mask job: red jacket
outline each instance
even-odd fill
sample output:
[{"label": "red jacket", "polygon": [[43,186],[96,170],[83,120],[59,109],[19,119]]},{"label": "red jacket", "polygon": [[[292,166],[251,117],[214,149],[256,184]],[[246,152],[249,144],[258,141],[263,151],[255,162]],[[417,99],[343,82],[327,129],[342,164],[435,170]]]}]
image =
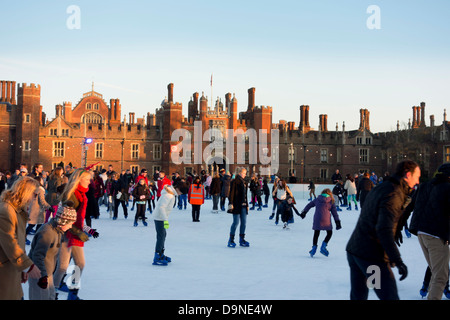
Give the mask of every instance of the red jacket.
[{"label": "red jacket", "polygon": [[[70,199],[74,202],[77,213],[77,219],[73,225],[83,232],[84,228],[84,223],[86,212],[87,202],[87,198],[85,194],[88,190],[88,188],[83,188],[80,184]],[[85,243],[75,235],[69,231],[65,234],[68,240],[68,247],[74,246],[83,247]]]},{"label": "red jacket", "polygon": [[171,181],[165,176],[162,180],[158,180],[157,183],[157,188],[158,186],[157,193],[157,197],[159,197],[161,196],[161,192],[163,189],[165,185],[171,185]]},{"label": "red jacket", "polygon": [[139,184],[138,183],[140,179],[144,179],[147,186],[149,185],[148,183],[148,179],[145,175],[145,177],[141,175],[140,175],[136,178],[135,183],[135,184]]}]

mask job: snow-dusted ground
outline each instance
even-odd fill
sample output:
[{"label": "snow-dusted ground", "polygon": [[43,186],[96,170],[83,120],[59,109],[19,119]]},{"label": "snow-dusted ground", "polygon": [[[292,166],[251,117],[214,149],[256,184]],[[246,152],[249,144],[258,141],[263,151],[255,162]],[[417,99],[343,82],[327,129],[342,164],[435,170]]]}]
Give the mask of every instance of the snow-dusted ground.
[{"label": "snow-dusted ground", "polygon": [[[173,209],[169,219],[170,225],[166,241],[166,254],[174,260],[167,266],[152,266],[156,236],[151,214],[147,211],[148,226],[133,227],[134,211],[129,211],[129,218],[125,220],[120,207],[118,220],[113,221],[102,205],[99,220],[93,220],[93,227],[98,229],[100,236],[85,243],[86,266],[81,279],[80,298],[87,300],[296,300],[348,300],[350,288],[349,281],[349,269],[346,258],[345,247],[359,215],[359,211],[343,211],[339,213],[342,223],[342,229],[334,232],[328,247],[330,254],[328,258],[318,252],[313,259],[308,254],[312,244],[312,209],[304,220],[295,215],[295,223],[290,225],[290,230],[283,230],[282,225],[275,225],[274,220],[269,220],[273,202],[269,199],[269,207],[259,211],[250,211],[247,222],[246,238],[250,243],[250,248],[228,248],[227,243],[232,216],[225,212],[211,213],[212,200],[207,200],[201,209],[199,224],[192,222],[190,204],[186,210]],[[427,266],[416,236],[407,239],[405,235],[400,251],[409,271],[408,277],[403,282],[397,281],[400,298],[406,300],[421,300],[419,293]],[[296,207],[300,212],[307,203],[306,186],[296,185],[292,187],[297,203]],[[27,284],[24,284],[25,299],[29,298]],[[372,290],[368,299],[378,299]],[[325,186],[316,187],[317,196]],[[326,234],[322,233],[319,245]],[[398,271],[393,270],[398,280]]]}]

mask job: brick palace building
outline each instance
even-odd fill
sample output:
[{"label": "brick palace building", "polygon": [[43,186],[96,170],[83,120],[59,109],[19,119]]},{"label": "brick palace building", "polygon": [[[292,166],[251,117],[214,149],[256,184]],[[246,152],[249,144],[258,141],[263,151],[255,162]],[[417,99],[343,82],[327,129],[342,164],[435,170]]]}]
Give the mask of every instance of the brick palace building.
[{"label": "brick palace building", "polygon": [[[0,172],[16,169],[20,163],[26,163],[29,169],[36,163],[42,163],[46,170],[71,163],[75,167],[98,163],[97,168],[107,168],[111,163],[116,171],[128,169],[139,171],[142,167],[152,171],[162,169],[169,173],[177,171],[182,175],[189,172],[225,168],[233,172],[237,166],[246,166],[251,173],[270,166],[249,161],[248,137],[244,139],[245,153],[241,159],[235,154],[232,160],[226,156],[212,154],[192,163],[175,165],[171,159],[171,152],[177,152],[176,142],[170,140],[175,129],[184,129],[194,135],[196,123],[201,123],[202,136],[207,129],[214,128],[221,131],[226,140],[231,138],[226,135],[228,129],[247,131],[252,128],[258,132],[265,129],[268,145],[271,141],[271,129],[278,129],[278,150],[272,150],[272,155],[278,153],[279,159],[278,176],[287,177],[292,173],[302,182],[310,178],[317,182],[328,182],[337,168],[342,174],[373,171],[380,177],[387,171],[392,172],[397,162],[405,158],[413,159],[421,165],[424,178],[432,176],[438,166],[444,162],[450,162],[450,144],[449,123],[446,119],[446,111],[441,123],[435,123],[434,115],[430,116],[429,127],[425,123],[425,102],[413,107],[413,120],[408,122],[408,128],[400,128],[397,121],[397,130],[391,132],[373,133],[370,129],[370,112],[366,109],[359,109],[360,121],[359,128],[347,129],[344,122],[332,128],[328,126],[328,114],[319,115],[316,131],[310,126],[309,105],[301,105],[299,109],[300,120],[297,127],[294,121],[272,122],[272,106],[255,106],[255,88],[248,89],[247,109],[239,112],[237,99],[230,93],[226,93],[223,102],[219,97],[212,108],[205,96],[195,92],[188,103],[188,116],[182,115],[182,103],[174,101],[174,84],[167,85],[167,98],[151,113],[142,118],[135,118],[135,112],[123,113],[119,99],[109,99],[109,103],[94,89],[82,95],[81,99],[74,105],[69,101],[55,106],[55,118],[47,119],[40,102],[41,86],[33,84],[18,84],[14,81],[0,81]],[[85,137],[94,139],[83,154]],[[235,151],[240,140],[236,136],[232,141]],[[202,141],[202,152],[212,141]],[[193,160],[193,147],[187,157]]]}]

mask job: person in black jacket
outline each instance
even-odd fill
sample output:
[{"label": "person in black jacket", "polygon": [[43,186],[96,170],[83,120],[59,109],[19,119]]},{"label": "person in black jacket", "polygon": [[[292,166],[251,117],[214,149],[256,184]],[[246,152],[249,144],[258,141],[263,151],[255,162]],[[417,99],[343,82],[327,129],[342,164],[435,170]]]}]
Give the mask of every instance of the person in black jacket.
[{"label": "person in black jacket", "polygon": [[402,259],[395,241],[396,231],[405,209],[411,201],[410,195],[413,187],[419,183],[420,169],[416,162],[409,160],[398,163],[395,175],[369,192],[354,230],[346,246],[347,257],[350,268],[351,291],[349,296],[353,300],[366,300],[368,296],[368,278],[373,276],[375,293],[382,300],[399,300],[395,278],[390,267],[397,267],[401,281],[407,277],[407,268]]},{"label": "person in black jacket", "polygon": [[288,225],[289,223],[293,223],[293,210],[299,216],[301,215],[300,214],[294,205],[295,201],[293,197],[287,196],[286,200],[281,201],[280,205],[278,207],[278,211],[279,211],[281,215],[281,219],[284,224],[282,229],[289,229]]},{"label": "person in black jacket", "polygon": [[258,178],[256,174],[257,173],[254,173],[251,179],[250,184],[250,189],[252,200],[252,206],[249,210],[254,210],[257,201],[258,205],[258,209],[256,210],[261,211],[262,209],[261,189],[261,186],[260,181]]},{"label": "person in black jacket", "polygon": [[373,182],[370,179],[370,175],[368,172],[364,173],[363,177],[358,184],[357,189],[357,191],[356,200],[360,202],[360,207],[362,208],[365,201],[367,195],[374,186]]},{"label": "person in black jacket", "polygon": [[229,171],[227,171],[221,178],[221,186],[220,203],[220,207],[222,211],[225,211],[225,202],[229,195],[230,189],[231,179],[231,175]]},{"label": "person in black jacket", "polygon": [[113,220],[116,220],[118,216],[118,212],[119,204],[123,205],[122,206],[125,219],[128,217],[128,211],[126,205],[126,201],[128,201],[128,187],[123,179],[119,179],[119,174],[115,172],[112,176],[112,195],[114,203],[114,213]]},{"label": "person in black jacket", "polygon": [[246,223],[248,211],[248,201],[247,197],[248,191],[248,184],[245,180],[247,170],[242,167],[237,170],[236,178],[232,180],[230,188],[228,213],[233,213],[233,222],[230,229],[230,235],[228,243],[228,247],[235,247],[236,243],[234,242],[235,232],[240,222],[240,238],[239,245],[245,247],[249,247],[249,242],[245,240]]},{"label": "person in black jacket", "polygon": [[427,300],[438,300],[442,299],[442,294],[448,282],[449,274],[449,260],[450,256],[449,252],[450,230],[450,162],[439,166],[438,172],[432,180],[420,185],[416,193],[414,200],[414,209],[409,228],[410,232],[418,236],[419,242],[431,272],[431,278]]},{"label": "person in black jacket", "polygon": [[182,210],[184,206],[184,210],[186,210],[188,193],[189,189],[189,186],[184,177],[183,177],[177,185],[178,189],[180,190],[180,194],[178,196],[178,209],[181,210]]},{"label": "person in black jacket", "polygon": [[338,183],[338,182],[343,180],[342,175],[340,173],[339,169],[337,169],[334,174],[333,174],[331,178],[332,182],[332,184],[334,184]]},{"label": "person in black jacket", "polygon": [[140,178],[137,185],[135,187],[132,194],[137,206],[134,222],[134,227],[137,227],[139,218],[141,218],[142,222],[144,226],[147,226],[146,217],[145,218],[146,205],[147,201],[151,196],[151,192],[144,178]]},{"label": "person in black jacket", "polygon": [[270,190],[268,185],[268,181],[267,178],[264,178],[263,181],[263,192],[265,197],[264,202],[263,208],[264,207],[268,207],[268,202],[270,195]]}]

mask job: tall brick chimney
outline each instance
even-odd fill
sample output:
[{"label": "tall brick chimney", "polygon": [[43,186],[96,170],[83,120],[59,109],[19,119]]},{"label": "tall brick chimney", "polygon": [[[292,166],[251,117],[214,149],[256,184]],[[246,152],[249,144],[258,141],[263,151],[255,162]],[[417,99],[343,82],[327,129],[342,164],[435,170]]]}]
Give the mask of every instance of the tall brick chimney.
[{"label": "tall brick chimney", "polygon": [[365,129],[369,131],[370,131],[370,123],[369,119],[370,113],[368,110],[369,109],[360,109],[360,123],[359,130],[363,130]]},{"label": "tall brick chimney", "polygon": [[320,116],[319,114],[319,130],[323,132],[327,132],[328,131],[327,126],[327,117],[329,117],[325,114],[321,114]]},{"label": "tall brick chimney", "polygon": [[6,81],[2,80],[1,83],[1,87],[2,89],[0,98],[0,102],[6,102]]},{"label": "tall brick chimney", "polygon": [[248,90],[248,111],[253,111],[253,110],[255,107],[255,93],[256,89],[253,87],[249,89]]},{"label": "tall brick chimney", "polygon": [[310,130],[309,119],[309,105],[301,105],[300,108],[300,122],[299,129],[303,131],[307,132]]},{"label": "tall brick chimney", "polygon": [[424,127],[426,126],[425,121],[425,106],[426,106],[425,102],[421,102],[420,106],[421,114],[421,120],[419,125],[420,127]]},{"label": "tall brick chimney", "polygon": [[69,122],[72,122],[72,103],[70,102],[63,102],[63,112],[65,120]]},{"label": "tall brick chimney", "polygon": [[173,103],[174,99],[173,101],[173,92],[174,84],[172,83],[171,82],[168,86],[168,104]]}]

